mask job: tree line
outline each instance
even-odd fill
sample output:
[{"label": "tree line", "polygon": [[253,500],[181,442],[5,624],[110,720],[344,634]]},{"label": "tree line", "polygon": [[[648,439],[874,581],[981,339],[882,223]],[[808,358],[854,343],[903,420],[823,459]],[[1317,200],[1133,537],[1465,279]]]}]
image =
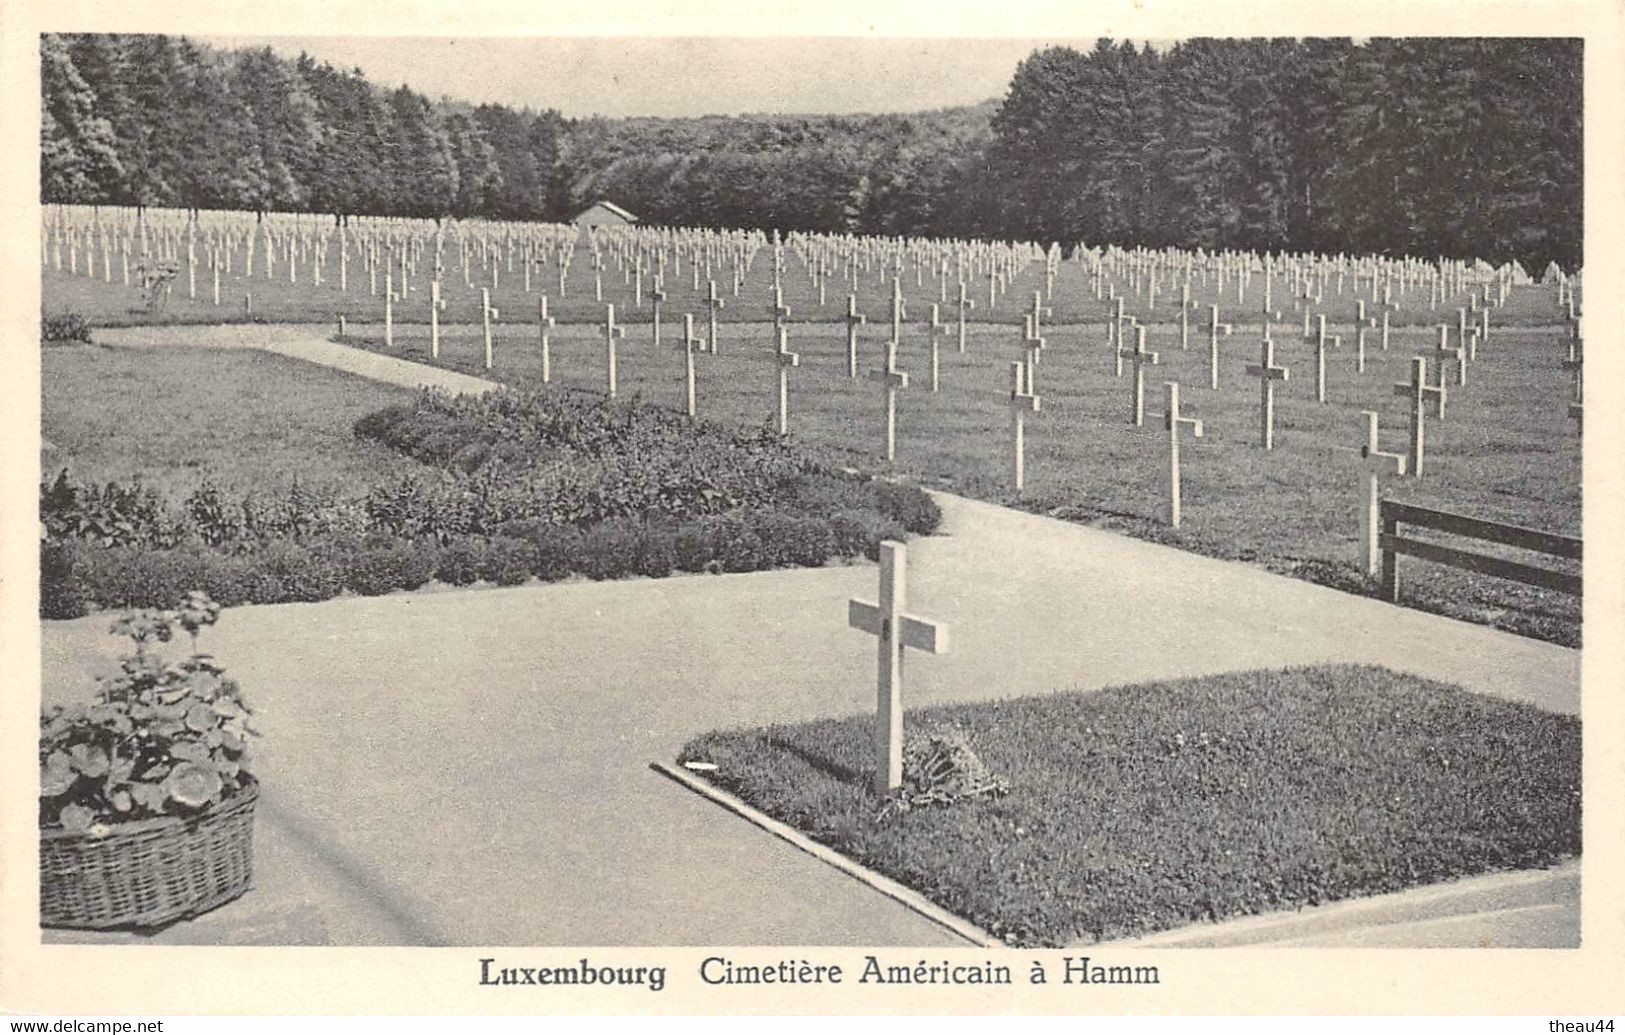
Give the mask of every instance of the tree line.
[{"label": "tree line", "polygon": [[285,60],[267,48],[221,51],[178,36],[47,34],[42,39],[42,201],[436,217],[562,220],[601,197],[663,224],[871,234],[1326,252],[1349,251],[1521,261],[1537,274],[1551,260],[1572,270],[1582,258],[1582,44],[1574,39],[1193,39],[1160,49],[1104,39],[1089,51],[1043,48],[1019,64],[1002,101],[913,114],[606,119],[426,97],[404,86],[389,89],[305,55]]}]

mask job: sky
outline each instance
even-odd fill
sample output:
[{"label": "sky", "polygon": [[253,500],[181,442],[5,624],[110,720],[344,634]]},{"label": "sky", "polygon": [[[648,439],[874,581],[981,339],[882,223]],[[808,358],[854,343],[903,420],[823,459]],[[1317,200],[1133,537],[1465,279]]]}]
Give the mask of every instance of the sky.
[{"label": "sky", "polygon": [[838,114],[916,111],[975,103],[1003,96],[1018,63],[1035,49],[1059,41],[1087,50],[1094,40],[999,39],[574,37],[570,38],[504,38],[193,36],[198,41],[225,48],[266,45],[291,58],[302,51],[342,69],[360,67],[374,84],[391,89],[404,83],[428,97],[556,109],[566,116],[685,116],[752,113]]}]

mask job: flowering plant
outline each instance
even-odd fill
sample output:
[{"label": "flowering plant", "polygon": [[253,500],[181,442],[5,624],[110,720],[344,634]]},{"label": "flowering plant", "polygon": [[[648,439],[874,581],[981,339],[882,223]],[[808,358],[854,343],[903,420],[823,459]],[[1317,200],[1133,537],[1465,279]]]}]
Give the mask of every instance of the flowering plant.
[{"label": "flowering plant", "polygon": [[[58,827],[73,833],[101,833],[108,824],[166,816],[189,816],[217,805],[251,780],[244,767],[251,712],[236,682],[196,647],[199,630],[215,623],[221,607],[202,592],[193,591],[174,609],[136,611],[118,620],[110,631],[131,637],[136,650],[121,660],[119,673],[101,680],[94,703],[47,708],[42,714],[39,747],[41,828]],[[167,662],[154,647],[171,641],[178,628],[191,636],[192,654],[180,662]]]}]

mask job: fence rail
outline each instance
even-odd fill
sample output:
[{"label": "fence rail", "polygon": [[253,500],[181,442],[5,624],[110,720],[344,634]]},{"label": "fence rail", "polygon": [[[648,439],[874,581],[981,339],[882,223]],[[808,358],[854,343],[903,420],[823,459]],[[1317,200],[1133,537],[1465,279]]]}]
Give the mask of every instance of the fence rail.
[{"label": "fence rail", "polygon": [[1400,523],[1572,560],[1582,560],[1582,539],[1575,537],[1491,521],[1384,499],[1380,504],[1381,596],[1391,602],[1399,601],[1398,556],[1404,555],[1543,588],[1547,588],[1579,596],[1582,592],[1582,575],[1514,561],[1399,535]]}]

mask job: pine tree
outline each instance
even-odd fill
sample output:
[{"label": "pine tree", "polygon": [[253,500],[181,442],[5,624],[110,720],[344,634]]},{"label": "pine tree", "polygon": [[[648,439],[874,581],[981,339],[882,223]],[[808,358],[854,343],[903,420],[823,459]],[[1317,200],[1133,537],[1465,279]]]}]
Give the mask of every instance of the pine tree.
[{"label": "pine tree", "polygon": [[122,171],[117,154],[117,142],[110,122],[97,114],[95,94],[75,66],[65,40],[47,33],[41,37],[41,201],[93,203],[111,201],[117,196]]}]

